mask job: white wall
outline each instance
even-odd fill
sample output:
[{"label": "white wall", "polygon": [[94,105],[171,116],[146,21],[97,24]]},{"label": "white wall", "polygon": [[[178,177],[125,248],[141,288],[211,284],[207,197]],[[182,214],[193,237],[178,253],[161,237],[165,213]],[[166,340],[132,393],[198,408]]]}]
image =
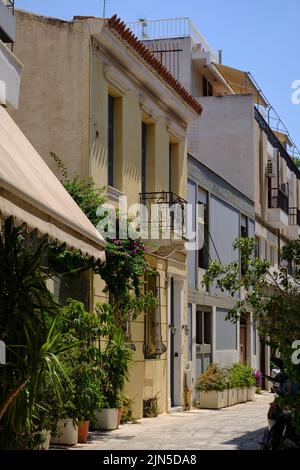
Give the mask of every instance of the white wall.
[{"label": "white wall", "polygon": [[195,158],[221,176],[236,188],[252,200],[254,199],[254,149],[253,134],[254,130],[253,105],[252,98],[249,94],[239,96],[207,97],[201,97],[200,100],[204,109],[200,119],[189,127],[188,142],[188,152]]}]

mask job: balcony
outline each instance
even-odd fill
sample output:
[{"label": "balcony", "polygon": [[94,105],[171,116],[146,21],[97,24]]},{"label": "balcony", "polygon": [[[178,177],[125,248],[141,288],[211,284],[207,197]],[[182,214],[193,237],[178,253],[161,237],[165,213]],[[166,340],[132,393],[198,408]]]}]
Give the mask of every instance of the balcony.
[{"label": "balcony", "polygon": [[289,210],[289,221],[288,232],[287,234],[289,239],[294,240],[295,240],[299,239],[300,233],[300,210],[296,207],[290,207]]},{"label": "balcony", "polygon": [[282,229],[288,227],[289,219],[289,207],[288,196],[279,188],[270,188],[268,194],[268,209],[269,207],[268,216],[268,221],[270,225],[274,228],[278,229]]},{"label": "balcony", "polygon": [[14,43],[16,36],[16,20],[14,16],[14,0],[0,0],[0,39],[5,43]]},{"label": "balcony", "polygon": [[153,251],[162,256],[166,256],[172,252],[175,248],[182,248],[186,240],[186,201],[177,195],[171,192],[161,191],[163,192],[154,192],[140,193],[141,214],[141,227],[142,237],[144,241],[153,247]]}]

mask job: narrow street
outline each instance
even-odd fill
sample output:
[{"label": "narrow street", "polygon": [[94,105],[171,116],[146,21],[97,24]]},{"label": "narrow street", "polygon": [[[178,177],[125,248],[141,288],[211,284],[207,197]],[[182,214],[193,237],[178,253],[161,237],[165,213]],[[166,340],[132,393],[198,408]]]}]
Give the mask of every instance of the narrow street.
[{"label": "narrow street", "polygon": [[146,449],[157,450],[161,449],[180,450],[254,450],[259,448],[259,443],[262,439],[263,433],[267,423],[267,414],[269,402],[273,400],[273,395],[266,392],[260,395],[256,395],[255,401],[241,404],[219,410],[201,410],[193,409],[192,411],[160,416],[156,418],[140,419],[137,424],[122,424],[118,430],[109,432],[93,432],[89,434],[88,444],[78,444],[72,449],[77,450],[131,450]]}]

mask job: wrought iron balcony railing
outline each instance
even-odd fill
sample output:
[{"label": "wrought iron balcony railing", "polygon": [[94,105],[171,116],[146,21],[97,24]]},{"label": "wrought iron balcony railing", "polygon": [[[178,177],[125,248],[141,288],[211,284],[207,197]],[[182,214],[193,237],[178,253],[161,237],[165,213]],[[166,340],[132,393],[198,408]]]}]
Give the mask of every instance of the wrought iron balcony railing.
[{"label": "wrought iron balcony railing", "polygon": [[279,188],[270,188],[268,192],[268,207],[271,208],[279,208],[284,211],[288,216],[289,214],[289,205],[288,196]]},{"label": "wrought iron balcony railing", "polygon": [[289,225],[296,225],[300,226],[300,210],[296,207],[290,207],[289,210]]},{"label": "wrought iron balcony railing", "polygon": [[159,239],[183,239],[186,235],[186,201],[182,198],[172,192],[163,191],[161,192],[154,192],[140,193],[141,215],[141,228],[148,231],[149,235],[149,239]]}]

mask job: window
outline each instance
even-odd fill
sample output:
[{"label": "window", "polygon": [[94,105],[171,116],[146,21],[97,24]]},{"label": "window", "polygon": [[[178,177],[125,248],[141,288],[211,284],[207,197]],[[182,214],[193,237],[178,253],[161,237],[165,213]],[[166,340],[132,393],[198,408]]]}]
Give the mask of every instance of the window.
[{"label": "window", "polygon": [[255,236],[255,256],[256,258],[260,258],[260,240],[258,236]]},{"label": "window", "polygon": [[276,263],[277,265],[278,259],[277,246],[273,245],[270,245],[270,260],[271,266],[275,266]]},{"label": "window", "polygon": [[115,98],[109,94],[108,99],[108,185],[114,187],[114,149],[115,127]]},{"label": "window", "polygon": [[227,314],[227,310],[221,309],[217,309],[216,314],[216,350],[237,350],[237,325],[231,322],[226,320]]},{"label": "window", "polygon": [[252,327],[253,343],[253,355],[256,355],[257,353],[257,336],[256,323],[253,319]]},{"label": "window", "polygon": [[[244,238],[248,236],[248,220],[246,216],[242,214],[241,213],[240,222],[240,234],[241,238]],[[247,264],[246,262],[241,260],[241,274],[244,275],[246,274],[247,268]]]},{"label": "window", "polygon": [[142,123],[142,139],[141,160],[141,192],[146,194],[147,190],[147,142],[148,126],[143,121]]},{"label": "window", "polygon": [[213,88],[211,84],[206,78],[207,77],[203,76],[203,96],[213,96]]},{"label": "window", "polygon": [[198,187],[198,203],[200,206],[199,210],[203,209],[203,220],[204,224],[199,224],[199,242],[202,243],[202,247],[198,251],[198,267],[203,269],[207,269],[209,264],[209,220],[208,199],[208,195],[206,191]]},{"label": "window", "polygon": [[156,308],[152,309],[148,309],[145,313],[144,336],[144,355],[146,359],[156,359],[161,357],[161,355],[165,353],[167,349],[165,345],[162,340],[161,312],[160,293],[160,277],[158,273],[148,273],[145,277],[145,288],[146,292],[152,291],[157,299],[157,304]]},{"label": "window", "polygon": [[[188,202],[192,207],[192,213],[188,213],[189,218],[188,222],[191,232],[192,230],[194,234],[196,230],[196,200],[197,202],[196,196],[197,196],[196,192],[197,188],[195,183],[188,179]],[[196,288],[196,281],[197,261],[196,256],[197,258],[197,250],[188,250],[188,270],[189,288],[194,289]]]},{"label": "window", "polygon": [[207,344],[211,344],[211,313],[209,312],[197,311],[196,316],[196,344],[200,345]]},{"label": "window", "polygon": [[90,282],[88,278],[88,273],[80,273],[76,275],[61,275],[58,279],[58,277],[55,278],[54,287],[54,297],[56,302],[63,306],[67,304],[67,300],[71,298],[76,300],[82,302],[87,310],[91,309],[90,308]]},{"label": "window", "polygon": [[193,331],[192,312],[192,304],[188,304],[188,361],[192,361],[193,359],[193,343],[192,339],[193,335]]}]

